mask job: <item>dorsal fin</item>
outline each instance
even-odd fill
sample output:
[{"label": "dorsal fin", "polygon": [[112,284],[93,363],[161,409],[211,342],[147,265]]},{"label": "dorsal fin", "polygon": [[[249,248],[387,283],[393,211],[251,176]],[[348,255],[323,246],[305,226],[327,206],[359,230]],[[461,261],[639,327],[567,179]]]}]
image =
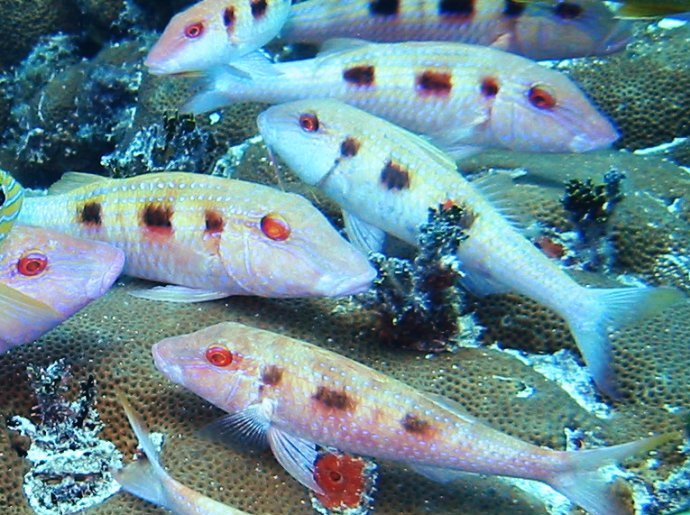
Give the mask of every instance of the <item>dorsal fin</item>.
[{"label": "dorsal fin", "polygon": [[511,177],[505,173],[495,172],[491,172],[483,176],[469,181],[486,200],[490,202],[495,209],[517,230],[524,234],[526,229],[534,220],[530,219],[530,216],[520,211],[507,196],[508,192],[515,187],[515,183]]},{"label": "dorsal fin", "polygon": [[66,193],[81,187],[93,184],[97,182],[104,182],[110,180],[108,178],[93,174],[78,172],[67,172],[55,183],[48,188],[48,195],[57,195]]},{"label": "dorsal fin", "polygon": [[354,38],[333,38],[326,41],[322,44],[316,57],[322,57],[341,52],[358,48],[359,48],[373,43],[365,40]]}]

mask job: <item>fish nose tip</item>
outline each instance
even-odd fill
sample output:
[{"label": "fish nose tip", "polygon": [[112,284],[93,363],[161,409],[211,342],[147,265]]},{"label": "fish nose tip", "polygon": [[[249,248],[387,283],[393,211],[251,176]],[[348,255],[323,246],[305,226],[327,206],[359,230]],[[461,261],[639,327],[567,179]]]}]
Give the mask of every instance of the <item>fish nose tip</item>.
[{"label": "fish nose tip", "polygon": [[178,384],[182,384],[183,378],[182,368],[178,365],[173,364],[169,358],[165,340],[157,343],[152,346],[152,353],[155,365],[157,369],[171,381]]},{"label": "fish nose tip", "polygon": [[369,269],[356,275],[339,273],[327,274],[320,278],[315,288],[318,294],[326,296],[334,297],[352,295],[366,291],[369,289],[376,275],[375,271],[371,266]]}]

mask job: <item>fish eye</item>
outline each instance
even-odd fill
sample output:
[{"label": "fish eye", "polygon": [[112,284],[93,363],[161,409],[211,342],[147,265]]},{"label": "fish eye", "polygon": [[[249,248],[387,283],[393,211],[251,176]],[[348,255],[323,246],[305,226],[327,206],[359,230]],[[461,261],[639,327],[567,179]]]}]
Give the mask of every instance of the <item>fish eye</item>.
[{"label": "fish eye", "polygon": [[554,108],[556,105],[556,98],[548,90],[541,86],[532,86],[528,92],[528,101],[535,107],[542,110],[546,110]]},{"label": "fish eye", "polygon": [[204,29],[204,25],[201,21],[187,25],[184,29],[184,35],[189,39],[195,39],[199,37],[203,34]]},{"label": "fish eye", "polygon": [[290,226],[285,219],[279,215],[271,213],[264,216],[260,222],[260,228],[264,235],[270,239],[276,241],[284,241],[290,236],[291,232]]},{"label": "fish eye", "polygon": [[46,268],[48,264],[48,259],[45,254],[38,252],[30,252],[20,258],[17,263],[17,269],[20,274],[29,277],[36,276],[42,273]]},{"label": "fish eye", "polygon": [[555,15],[562,19],[575,19],[579,17],[583,12],[583,7],[575,3],[569,2],[559,2],[554,8]]},{"label": "fish eye", "polygon": [[213,345],[208,347],[205,353],[205,356],[208,362],[217,367],[226,367],[233,363],[233,356],[231,352],[225,347],[221,345]]},{"label": "fish eye", "polygon": [[314,132],[318,131],[319,127],[319,122],[318,118],[315,114],[311,113],[302,113],[299,118],[299,123],[302,129],[307,132]]}]

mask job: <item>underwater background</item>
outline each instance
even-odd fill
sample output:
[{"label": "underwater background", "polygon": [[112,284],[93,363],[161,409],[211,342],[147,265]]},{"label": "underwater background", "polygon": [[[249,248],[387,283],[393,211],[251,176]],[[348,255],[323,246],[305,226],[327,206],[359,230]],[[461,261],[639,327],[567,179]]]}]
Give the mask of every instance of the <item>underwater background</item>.
[{"label": "underwater background", "polygon": [[[37,402],[25,370],[29,364],[44,367],[63,357],[71,367],[73,396],[79,381],[95,378],[96,408],[104,425],[99,437],[113,442],[129,462],[137,443],[114,391],[121,389],[141,413],[150,429],[167,435],[161,458],[167,470],[180,482],[220,501],[252,513],[293,514],[314,512],[308,492],[281,468],[269,451],[234,449],[198,436],[198,430],[223,413],[193,394],[167,381],[154,367],[150,346],[165,337],[188,333],[222,321],[237,321],[309,341],[353,358],[415,387],[460,401],[470,413],[495,428],[531,442],[556,449],[610,445],[666,431],[684,429],[690,424],[690,303],[687,299],[652,318],[613,333],[614,365],[625,398],[607,407],[582,375],[579,355],[568,329],[557,315],[527,298],[511,294],[465,299],[464,310],[482,330],[467,327],[463,343],[453,352],[428,353],[388,344],[379,311],[363,308],[353,299],[274,300],[243,296],[200,304],[178,304],[135,299],[127,293],[148,283],[123,277],[110,292],[34,343],[20,346],[0,356],[0,412],[5,420],[17,414],[28,418]],[[0,40],[0,166],[27,188],[46,188],[70,170],[120,177],[171,170],[227,176],[259,182],[305,195],[342,227],[339,209],[316,190],[300,183],[285,166],[278,175],[257,132],[256,116],[267,106],[248,102],[228,106],[219,115],[183,116],[176,111],[193,87],[190,81],[149,75],[143,66],[144,57],[171,16],[191,2],[142,0],[0,0],[0,19],[7,30]],[[528,171],[515,174],[514,204],[540,223],[528,237],[563,264],[580,283],[601,286],[632,284],[668,285],[690,292],[690,26],[637,22],[633,42],[620,53],[553,63],[574,80],[623,134],[611,150],[565,155],[488,151],[460,162],[467,174],[491,168]],[[546,514],[545,493],[526,493],[518,482],[475,476],[449,484],[436,484],[398,465],[381,462],[374,497],[375,513]],[[647,502],[644,514],[679,513],[690,508],[690,460],[673,443],[625,464],[636,500]],[[603,184],[610,171],[623,172],[622,198],[606,221],[605,230],[583,247],[573,235],[578,230],[562,201],[566,184]],[[22,483],[32,464],[25,459],[29,441],[3,426],[0,430],[0,514],[31,514]],[[123,492],[88,510],[88,514],[163,513],[161,509]],[[75,474],[75,487],[66,490],[76,506],[89,494],[89,479]],[[73,472],[56,470],[52,483]],[[572,396],[553,379],[572,387]]]}]

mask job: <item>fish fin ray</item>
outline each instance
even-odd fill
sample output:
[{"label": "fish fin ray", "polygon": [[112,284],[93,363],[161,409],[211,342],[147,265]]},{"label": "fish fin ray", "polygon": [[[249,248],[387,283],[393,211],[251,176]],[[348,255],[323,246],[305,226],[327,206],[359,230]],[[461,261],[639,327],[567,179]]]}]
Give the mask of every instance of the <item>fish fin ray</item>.
[{"label": "fish fin ray", "polygon": [[48,188],[48,195],[57,195],[66,193],[85,186],[101,182],[105,183],[111,179],[94,174],[79,172],[67,172],[56,182]]},{"label": "fish fin ray", "polygon": [[488,295],[506,293],[511,289],[488,276],[483,276],[479,273],[467,273],[459,279],[462,286],[475,295],[482,297]]},{"label": "fish fin ray", "polygon": [[473,423],[478,421],[478,419],[469,413],[466,407],[458,402],[438,394],[428,393],[427,396],[437,404],[462,418],[469,423]]},{"label": "fish fin ray", "polygon": [[270,58],[260,50],[256,50],[238,59],[234,60],[227,65],[227,69],[231,74],[236,73],[241,77],[251,79],[257,79],[263,77],[276,77],[282,74],[276,68]]},{"label": "fish fin ray", "polygon": [[332,38],[324,42],[321,46],[317,55],[317,57],[322,57],[340,53],[373,44],[373,43],[362,39],[354,38],[341,37],[339,38]]},{"label": "fish fin ray", "polygon": [[212,291],[176,285],[167,285],[165,286],[158,286],[147,289],[136,289],[128,292],[131,296],[143,299],[158,301],[174,302],[181,303],[191,303],[204,302],[221,299],[230,296],[227,292]]},{"label": "fish fin ray", "polygon": [[316,493],[322,494],[323,490],[319,487],[314,478],[314,465],[318,456],[318,452],[314,443],[304,439],[290,435],[272,426],[267,433],[270,446],[276,459],[291,476],[304,486]]},{"label": "fish fin ray", "polygon": [[460,471],[456,470],[423,465],[415,464],[408,464],[409,467],[417,473],[436,483],[445,484],[467,477],[470,473]]},{"label": "fish fin ray", "polygon": [[200,430],[200,434],[214,441],[218,441],[233,447],[240,445],[249,446],[255,449],[265,449],[267,445],[267,432],[270,426],[270,421],[262,408],[261,404],[254,404],[244,410],[224,416],[210,423]]},{"label": "fish fin ray", "polygon": [[471,181],[472,186],[476,188],[479,192],[499,213],[515,230],[524,233],[532,221],[528,215],[522,214],[507,196],[509,191],[515,187],[515,183],[512,178],[505,173],[500,173],[496,172],[484,175]]},{"label": "fish fin ray", "polygon": [[[42,334],[56,326],[66,317],[48,305],[4,284],[0,284],[0,322],[0,352],[6,351],[9,347],[4,347],[3,340],[10,334],[17,335],[13,339],[17,345],[31,341],[28,335],[38,331]],[[17,327],[29,327],[27,331],[17,333]]]},{"label": "fish fin ray", "polygon": [[386,234],[383,230],[362,220],[349,212],[342,211],[346,232],[351,243],[359,250],[366,254],[370,252],[380,252],[385,242]]}]

